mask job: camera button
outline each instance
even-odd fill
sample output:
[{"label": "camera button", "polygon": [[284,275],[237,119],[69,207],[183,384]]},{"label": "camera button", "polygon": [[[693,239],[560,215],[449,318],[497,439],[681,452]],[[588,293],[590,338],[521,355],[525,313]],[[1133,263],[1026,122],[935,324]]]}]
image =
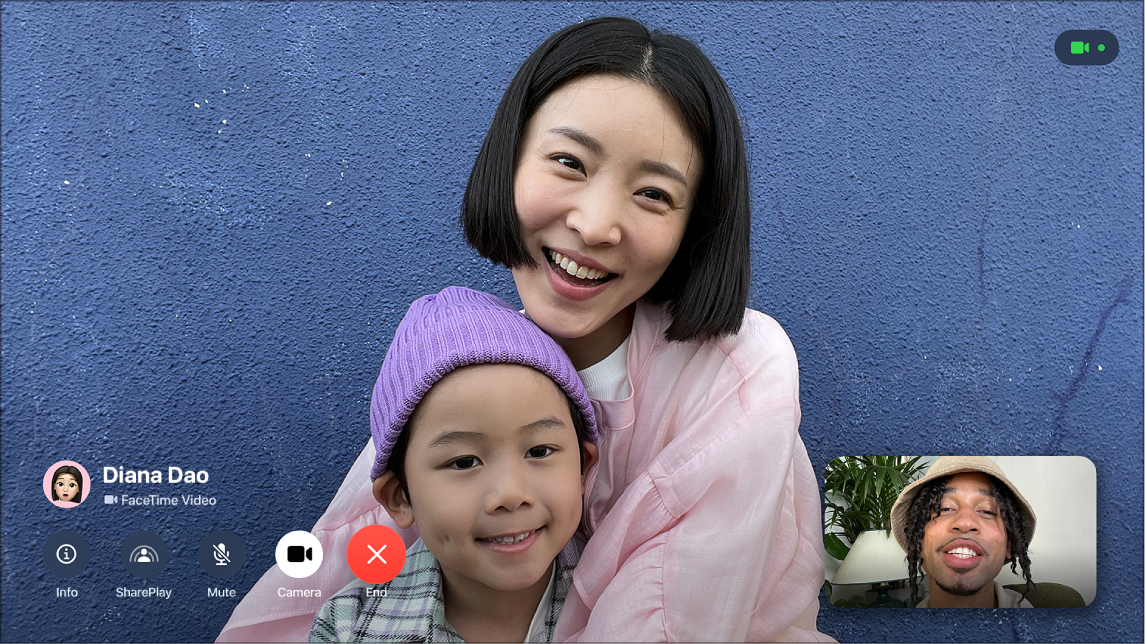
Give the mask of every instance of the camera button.
[{"label": "camera button", "polygon": [[308,532],[299,530],[290,532],[281,538],[276,547],[275,555],[278,566],[284,573],[293,578],[299,579],[309,577],[317,571],[322,562],[323,556],[322,547],[318,539]]}]

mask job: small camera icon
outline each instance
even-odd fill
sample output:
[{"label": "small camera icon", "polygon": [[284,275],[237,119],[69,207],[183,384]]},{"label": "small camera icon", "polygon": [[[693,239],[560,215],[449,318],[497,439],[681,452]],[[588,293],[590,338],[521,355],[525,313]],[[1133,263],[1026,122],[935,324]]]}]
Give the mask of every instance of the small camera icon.
[{"label": "small camera icon", "polygon": [[313,560],[313,549],[298,545],[287,547],[287,562],[297,563],[302,562],[305,560]]}]

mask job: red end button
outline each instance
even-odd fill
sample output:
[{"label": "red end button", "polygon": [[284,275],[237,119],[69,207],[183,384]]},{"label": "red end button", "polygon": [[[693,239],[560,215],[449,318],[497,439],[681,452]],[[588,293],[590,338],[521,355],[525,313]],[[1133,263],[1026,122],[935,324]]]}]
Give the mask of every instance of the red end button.
[{"label": "red end button", "polygon": [[381,584],[391,581],[400,573],[405,563],[406,551],[402,538],[392,529],[383,525],[370,525],[359,530],[352,537],[347,548],[347,560],[352,571],[359,579],[371,584]]}]

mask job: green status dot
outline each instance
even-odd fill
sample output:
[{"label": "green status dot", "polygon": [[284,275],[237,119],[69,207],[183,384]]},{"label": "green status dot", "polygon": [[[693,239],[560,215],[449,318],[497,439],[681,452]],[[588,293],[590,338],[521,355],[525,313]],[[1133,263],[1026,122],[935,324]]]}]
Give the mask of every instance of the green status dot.
[{"label": "green status dot", "polygon": [[1105,50],[1105,46],[1104,44],[1100,44],[1098,47],[1098,51],[1102,52],[1103,51]]}]

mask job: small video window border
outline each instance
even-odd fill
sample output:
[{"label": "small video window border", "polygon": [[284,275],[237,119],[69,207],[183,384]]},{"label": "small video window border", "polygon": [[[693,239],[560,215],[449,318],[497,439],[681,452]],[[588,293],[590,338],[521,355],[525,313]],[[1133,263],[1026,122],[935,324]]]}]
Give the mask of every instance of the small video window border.
[{"label": "small video window border", "polygon": [[[906,551],[901,545],[907,537],[907,508],[920,489],[945,472],[969,472],[996,469],[1021,497],[1012,499],[1025,526],[1031,525],[1023,510],[1029,509],[1034,517],[1034,533],[1027,544],[1028,569],[1033,585],[1027,586],[1020,561],[1013,573],[1008,559],[992,580],[1007,591],[998,590],[997,607],[1074,608],[1087,606],[1094,600],[1097,583],[1097,551],[1096,470],[1090,459],[1078,456],[843,456],[830,460],[820,480],[824,487],[825,592],[831,606],[838,608],[900,608],[914,606]],[[915,598],[920,608],[965,599],[953,593],[969,592],[1003,559],[987,555],[988,569],[969,576],[961,561],[947,571],[939,547],[929,558],[919,528],[910,532],[919,540]],[[903,496],[897,520],[893,521],[893,511]],[[946,543],[939,534],[927,543]],[[938,575],[928,575],[928,565],[935,566]],[[949,530],[977,529],[973,526],[945,529]],[[935,599],[929,594],[939,584]],[[934,514],[929,526],[938,526]]]}]

